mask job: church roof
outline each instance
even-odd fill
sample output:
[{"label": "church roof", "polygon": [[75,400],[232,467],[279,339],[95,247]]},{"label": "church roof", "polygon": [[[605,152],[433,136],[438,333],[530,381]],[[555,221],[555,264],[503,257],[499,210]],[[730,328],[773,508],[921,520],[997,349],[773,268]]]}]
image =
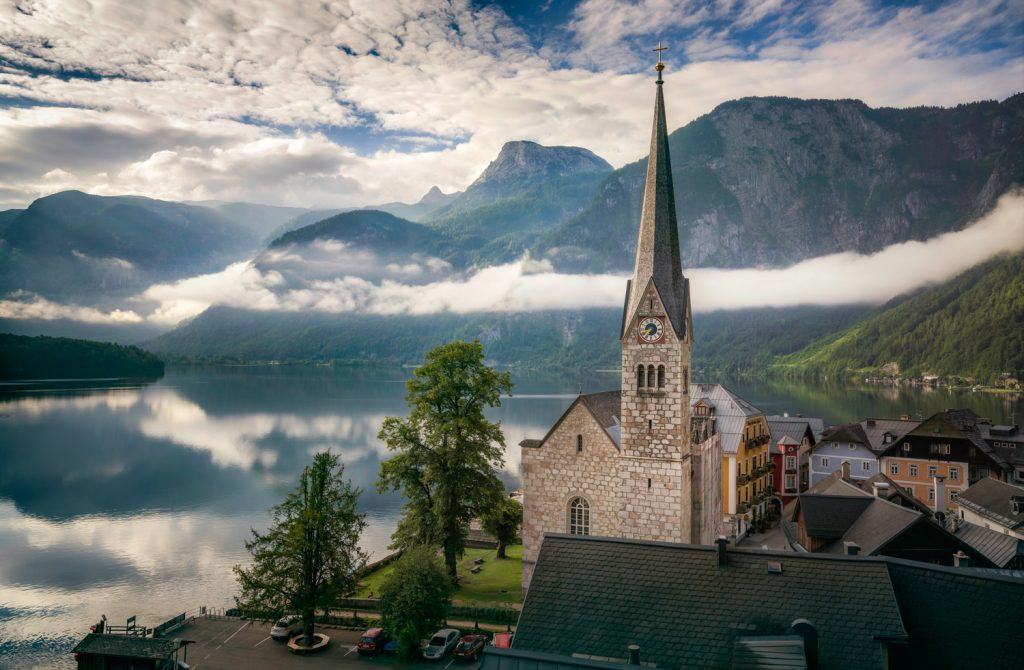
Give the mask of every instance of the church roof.
[{"label": "church roof", "polygon": [[664,104],[663,83],[659,77],[657,82],[654,118],[647,168],[643,204],[639,227],[634,275],[627,289],[627,298],[623,321],[623,329],[628,319],[635,313],[648,282],[652,280],[665,307],[669,318],[677,334],[681,336],[685,332],[687,283],[682,274],[679,238]]}]

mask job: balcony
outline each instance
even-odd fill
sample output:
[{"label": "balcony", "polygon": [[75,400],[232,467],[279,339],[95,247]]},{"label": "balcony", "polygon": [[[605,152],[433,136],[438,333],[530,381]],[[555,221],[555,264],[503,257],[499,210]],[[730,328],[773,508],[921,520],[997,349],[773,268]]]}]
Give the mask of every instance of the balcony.
[{"label": "balcony", "polygon": [[767,471],[765,467],[759,467],[754,469],[753,474],[754,478],[759,478],[765,475]]},{"label": "balcony", "polygon": [[748,504],[744,502],[745,503],[739,503],[737,506],[737,514],[743,514],[747,513],[748,509]]},{"label": "balcony", "polygon": [[775,472],[776,468],[776,462],[772,461],[768,463],[767,468],[768,472]]},{"label": "balcony", "polygon": [[750,476],[746,474],[740,474],[737,478],[737,486],[744,486],[750,483]]}]

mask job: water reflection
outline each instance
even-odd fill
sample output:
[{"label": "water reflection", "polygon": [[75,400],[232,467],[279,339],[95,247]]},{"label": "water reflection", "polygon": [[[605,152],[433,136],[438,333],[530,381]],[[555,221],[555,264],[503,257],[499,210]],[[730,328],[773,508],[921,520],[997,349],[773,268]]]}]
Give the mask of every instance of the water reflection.
[{"label": "water reflection", "polygon": [[[267,523],[266,510],[290,488],[313,452],[327,448],[341,455],[348,477],[364,490],[359,503],[369,522],[361,544],[374,555],[385,551],[402,502],[395,494],[378,495],[373,488],[385,449],[376,436],[384,416],[406,413],[404,383],[407,369],[220,368],[173,371],[153,386],[0,392],[0,667],[71,667],[66,650],[101,613],[116,621],[134,614],[150,625],[171,614],[203,605],[228,606],[235,589],[230,567],[247,559],[243,544],[250,527]],[[769,413],[798,412],[837,423],[867,416],[927,413],[948,407],[967,406],[999,422],[1021,414],[1021,400],[983,394],[876,387],[858,388],[741,380],[728,383],[729,387]],[[508,445],[502,479],[512,487],[520,478],[519,440],[543,435],[583,386],[588,392],[616,387],[617,372],[586,377],[516,375],[514,396],[488,414],[501,422]]]}]

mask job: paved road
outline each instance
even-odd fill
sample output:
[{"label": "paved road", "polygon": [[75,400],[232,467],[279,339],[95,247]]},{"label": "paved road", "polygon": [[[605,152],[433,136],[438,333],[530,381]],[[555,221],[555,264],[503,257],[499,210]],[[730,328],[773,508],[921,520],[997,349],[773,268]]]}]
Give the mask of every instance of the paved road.
[{"label": "paved road", "polygon": [[450,657],[438,662],[421,661],[414,663],[401,663],[391,656],[363,657],[357,653],[354,646],[361,632],[325,627],[317,628],[331,637],[331,643],[326,650],[315,655],[299,657],[289,652],[285,644],[275,641],[269,637],[270,624],[239,620],[202,618],[174,631],[174,637],[195,642],[188,646],[187,661],[194,670],[271,670],[295,668],[314,670],[325,668],[341,668],[345,670],[386,670],[392,668],[414,668],[436,670],[477,670],[479,664],[465,664],[453,661]]}]

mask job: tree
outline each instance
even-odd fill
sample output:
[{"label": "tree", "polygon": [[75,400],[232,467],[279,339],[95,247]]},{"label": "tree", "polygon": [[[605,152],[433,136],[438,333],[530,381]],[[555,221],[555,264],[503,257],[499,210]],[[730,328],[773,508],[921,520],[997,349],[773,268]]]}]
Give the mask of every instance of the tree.
[{"label": "tree", "polygon": [[252,539],[244,544],[254,558],[249,568],[233,567],[243,593],[237,600],[240,608],[257,610],[298,611],[303,619],[304,645],[313,644],[314,618],[318,606],[330,606],[355,588],[355,572],[365,564],[366,556],[358,547],[359,536],[366,524],[363,516],[355,511],[360,491],[344,479],[344,467],[335,455],[324,452],[315,455],[312,464],[303,469],[297,490],[288,494],[284,501],[272,509],[272,526],[262,534],[252,528]]},{"label": "tree", "polygon": [[424,365],[416,369],[407,384],[407,402],[411,410],[407,418],[387,417],[378,436],[396,455],[381,463],[377,491],[400,490],[408,500],[401,520],[393,536],[393,548],[405,548],[420,544],[441,547],[449,576],[455,579],[457,560],[463,554],[469,521],[489,509],[505,491],[496,471],[503,463],[502,453],[505,443],[499,424],[488,421],[483,414],[486,408],[500,405],[501,394],[511,392],[511,374],[497,372],[483,363],[483,346],[478,342],[455,341],[428,351]]},{"label": "tree", "polygon": [[514,541],[516,537],[523,518],[523,507],[519,502],[511,498],[504,497],[481,517],[483,528],[497,540],[497,559],[506,559],[506,546]]},{"label": "tree", "polygon": [[393,570],[381,586],[380,605],[384,625],[391,631],[399,646],[398,655],[404,660],[412,660],[416,657],[421,639],[431,631],[441,627],[445,622],[447,607],[451,600],[452,584],[432,547],[415,546],[405,550],[402,556],[395,562]]}]

